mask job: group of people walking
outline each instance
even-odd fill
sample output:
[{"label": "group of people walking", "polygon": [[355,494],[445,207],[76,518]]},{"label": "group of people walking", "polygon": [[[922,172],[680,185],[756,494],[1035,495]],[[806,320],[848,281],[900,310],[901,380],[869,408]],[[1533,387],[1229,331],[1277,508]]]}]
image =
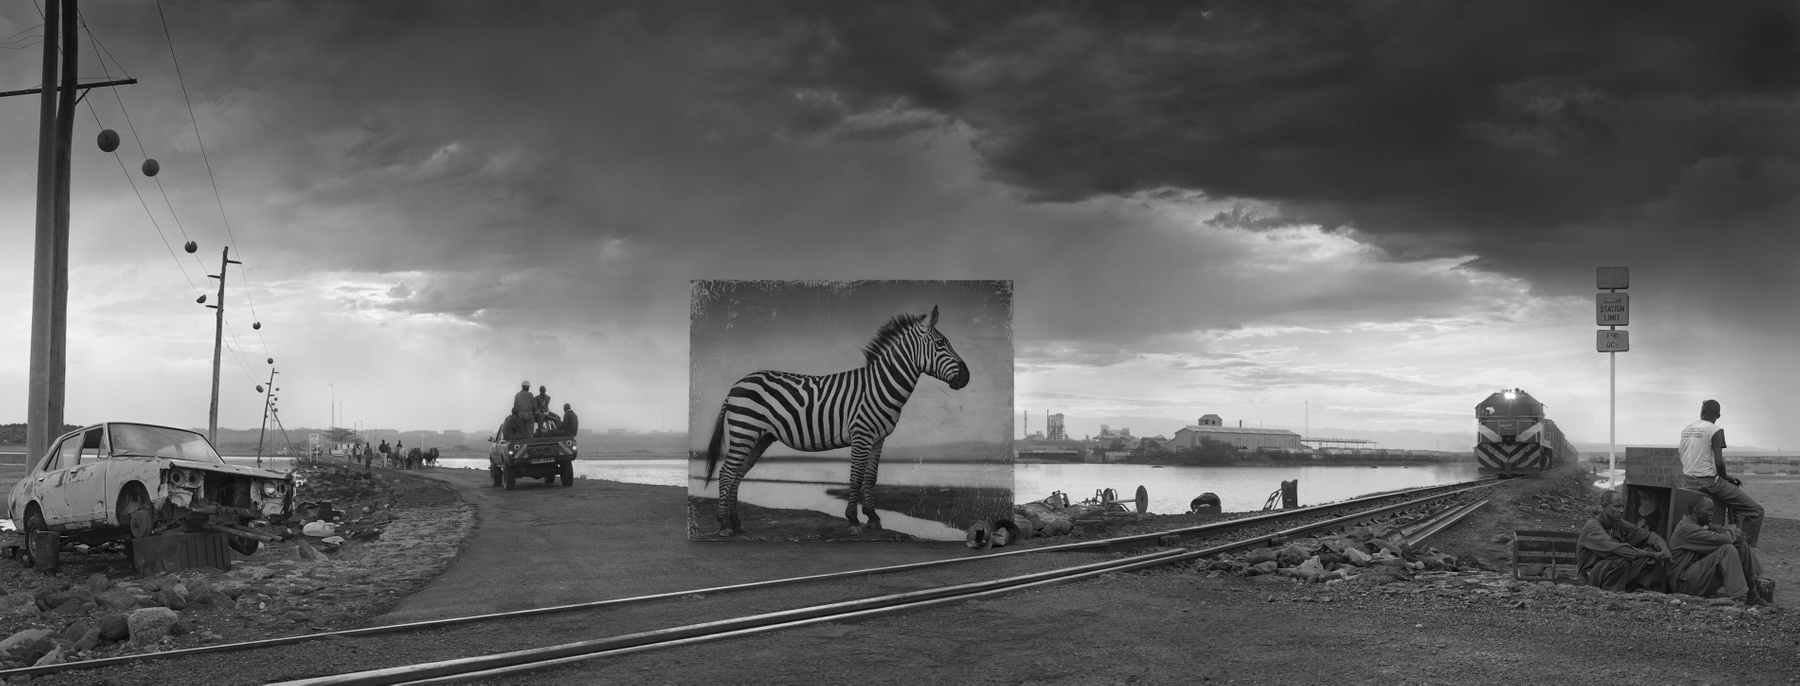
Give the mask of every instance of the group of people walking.
[{"label": "group of people walking", "polygon": [[521,382],[520,390],[514,396],[511,411],[502,426],[501,438],[511,440],[549,436],[577,436],[579,419],[571,405],[567,403],[563,404],[561,414],[551,411],[551,400],[546,387],[540,385],[535,396],[531,395],[529,380]]},{"label": "group of people walking", "polygon": [[348,457],[352,463],[362,463],[366,472],[378,458],[385,467],[401,469],[419,469],[425,466],[435,466],[440,454],[439,448],[422,449],[415,447],[407,449],[399,439],[391,447],[384,438],[377,446],[371,446],[365,442],[359,442],[351,446]]},{"label": "group of people walking", "polygon": [[[1682,517],[1665,538],[1649,528],[1624,518],[1624,495],[1612,489],[1602,494],[1598,514],[1584,524],[1578,540],[1577,569],[1588,584],[1615,591],[1648,590],[1706,597],[1726,597],[1749,606],[1772,603],[1773,584],[1765,578],[1756,549],[1765,509],[1741,489],[1742,481],[1728,473],[1722,453],[1726,446],[1723,429],[1716,424],[1722,413],[1717,400],[1706,400],[1701,407],[1701,419],[1682,429],[1679,451],[1682,466],[1681,487],[1701,494],[1688,502]],[[1714,508],[1715,499],[1737,516],[1737,526],[1723,522]]]}]

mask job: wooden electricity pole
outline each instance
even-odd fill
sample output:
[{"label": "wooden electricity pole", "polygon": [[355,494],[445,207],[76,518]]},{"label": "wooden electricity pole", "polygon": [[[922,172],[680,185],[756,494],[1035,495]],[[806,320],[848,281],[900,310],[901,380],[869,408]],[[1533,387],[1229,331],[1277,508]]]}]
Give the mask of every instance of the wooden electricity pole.
[{"label": "wooden electricity pole", "polygon": [[216,310],[215,347],[212,370],[211,403],[209,413],[209,425],[208,440],[217,446],[216,434],[218,422],[219,389],[221,364],[223,323],[225,308],[225,290],[227,269],[230,264],[241,264],[241,262],[229,259],[229,245],[223,249],[220,275],[208,275],[219,280],[219,290],[216,303],[207,306]]},{"label": "wooden electricity pole", "polygon": [[135,83],[135,78],[77,85],[79,19],[76,0],[45,0],[42,87],[0,93],[0,97],[40,94],[40,122],[34,258],[32,324],[28,386],[26,451],[28,464],[44,454],[64,423],[66,355],[66,326],[72,135],[77,90]]}]

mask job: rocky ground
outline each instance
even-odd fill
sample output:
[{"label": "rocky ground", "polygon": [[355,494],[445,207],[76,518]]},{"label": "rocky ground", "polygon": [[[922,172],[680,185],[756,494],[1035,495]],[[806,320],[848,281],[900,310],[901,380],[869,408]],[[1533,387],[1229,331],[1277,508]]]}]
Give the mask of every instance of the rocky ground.
[{"label": "rocky ground", "polygon": [[[129,561],[116,546],[68,549],[61,554],[61,570],[48,576],[23,565],[20,557],[0,560],[0,652],[0,669],[241,641],[349,627],[382,612],[429,581],[451,563],[475,524],[475,513],[452,489],[437,481],[329,464],[301,467],[296,503],[311,503],[308,519],[319,518],[318,504],[329,502],[335,513],[330,531],[291,526],[289,541],[266,545],[250,557],[233,552],[234,570],[189,570],[143,578],[133,577]],[[10,532],[0,546],[21,544]]]}]

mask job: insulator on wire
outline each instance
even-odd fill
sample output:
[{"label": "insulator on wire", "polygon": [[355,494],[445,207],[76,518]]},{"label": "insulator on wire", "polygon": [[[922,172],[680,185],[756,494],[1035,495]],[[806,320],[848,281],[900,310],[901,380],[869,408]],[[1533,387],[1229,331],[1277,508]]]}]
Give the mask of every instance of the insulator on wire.
[{"label": "insulator on wire", "polygon": [[119,147],[120,141],[119,135],[113,129],[105,129],[99,133],[97,140],[98,145],[101,151],[109,153],[113,152]]},{"label": "insulator on wire", "polygon": [[195,253],[197,250],[197,242],[189,240],[185,245],[184,248],[187,253]]},{"label": "insulator on wire", "polygon": [[256,330],[260,330],[261,326],[260,322],[253,322],[253,329]]},{"label": "insulator on wire", "polygon": [[207,296],[205,294],[201,294],[195,301],[200,304],[205,304]]},{"label": "insulator on wire", "polygon": [[156,176],[160,170],[160,165],[155,159],[146,159],[142,165],[142,171],[145,176],[150,177]]}]

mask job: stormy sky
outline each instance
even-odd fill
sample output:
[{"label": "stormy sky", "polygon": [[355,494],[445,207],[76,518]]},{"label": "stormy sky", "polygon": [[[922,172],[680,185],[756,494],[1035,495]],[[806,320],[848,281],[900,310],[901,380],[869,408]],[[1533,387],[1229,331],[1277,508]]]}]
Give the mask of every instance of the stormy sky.
[{"label": "stormy sky", "polygon": [[[648,430],[686,425],[689,282],[694,279],[1008,279],[1014,282],[1015,406],[1080,416],[1196,417],[1205,412],[1275,426],[1326,426],[1472,433],[1473,405],[1501,387],[1531,391],[1577,441],[1607,441],[1608,359],[1594,351],[1594,267],[1630,266],[1632,351],[1618,358],[1619,443],[1670,443],[1706,397],[1720,399],[1734,446],[1800,445],[1788,389],[1800,364],[1794,270],[1800,162],[1800,11],[1787,4],[1322,2],[858,3],[201,2],[86,3],[81,76],[132,75],[140,84],[91,92],[76,119],[67,415],[72,422],[127,418],[203,427],[209,396],[212,311],[195,304],[228,241],[245,264],[229,280],[221,425],[253,428],[272,356],[286,425],[324,426],[335,394],[347,425],[480,430],[497,420],[521,377],[582,408],[585,425]],[[0,98],[0,268],[15,276],[0,298],[0,418],[24,419],[37,118],[35,97]],[[38,84],[42,19],[31,3],[0,4],[0,91]],[[122,133],[119,161],[92,144],[101,126]],[[152,180],[135,171],[147,153],[164,171]]]}]

